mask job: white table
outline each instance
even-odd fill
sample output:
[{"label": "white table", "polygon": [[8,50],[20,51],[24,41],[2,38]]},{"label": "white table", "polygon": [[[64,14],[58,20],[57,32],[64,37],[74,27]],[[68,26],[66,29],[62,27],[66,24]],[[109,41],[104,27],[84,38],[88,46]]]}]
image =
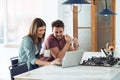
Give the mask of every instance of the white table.
[{"label": "white table", "polygon": [[[27,72],[16,76],[15,77],[14,76],[15,80],[120,80],[120,68],[110,67],[99,67],[93,66],[95,67],[91,66],[78,66],[66,68],[61,68],[60,66],[50,65],[51,66],[46,66],[30,71]],[[94,55],[96,55],[96,53],[92,53]],[[85,56],[86,59],[89,56]],[[87,53],[90,54],[91,54],[91,53]],[[100,54],[102,53],[98,53]],[[98,55],[100,56],[102,55]]]}]

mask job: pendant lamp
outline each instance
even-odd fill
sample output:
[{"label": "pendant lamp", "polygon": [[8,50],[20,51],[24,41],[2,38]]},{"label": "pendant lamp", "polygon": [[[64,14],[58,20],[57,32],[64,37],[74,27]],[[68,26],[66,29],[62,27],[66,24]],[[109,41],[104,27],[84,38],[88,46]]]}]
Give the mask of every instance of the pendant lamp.
[{"label": "pendant lamp", "polygon": [[63,3],[64,4],[91,4],[86,0],[68,0]]},{"label": "pendant lamp", "polygon": [[105,9],[104,9],[97,14],[100,15],[105,15],[103,16],[112,15],[116,15],[116,13],[112,11],[109,9],[108,10],[107,4],[107,0],[105,0]]}]

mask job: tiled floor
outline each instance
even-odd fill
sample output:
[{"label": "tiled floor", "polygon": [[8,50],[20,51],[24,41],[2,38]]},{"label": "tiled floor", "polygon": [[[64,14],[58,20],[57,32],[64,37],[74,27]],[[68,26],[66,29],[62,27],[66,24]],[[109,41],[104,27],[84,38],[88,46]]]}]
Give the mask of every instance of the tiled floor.
[{"label": "tiled floor", "polygon": [[0,45],[0,80],[10,80],[10,73],[8,67],[12,64],[10,62],[10,58],[13,57],[18,56],[19,51],[18,48],[9,48],[1,47]]}]

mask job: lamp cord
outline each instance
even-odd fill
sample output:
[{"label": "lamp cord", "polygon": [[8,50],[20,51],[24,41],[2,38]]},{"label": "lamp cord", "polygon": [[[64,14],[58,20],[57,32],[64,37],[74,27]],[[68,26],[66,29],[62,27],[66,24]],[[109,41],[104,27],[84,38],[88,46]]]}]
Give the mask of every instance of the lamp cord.
[{"label": "lamp cord", "polygon": [[105,6],[107,10],[107,0],[105,0]]}]

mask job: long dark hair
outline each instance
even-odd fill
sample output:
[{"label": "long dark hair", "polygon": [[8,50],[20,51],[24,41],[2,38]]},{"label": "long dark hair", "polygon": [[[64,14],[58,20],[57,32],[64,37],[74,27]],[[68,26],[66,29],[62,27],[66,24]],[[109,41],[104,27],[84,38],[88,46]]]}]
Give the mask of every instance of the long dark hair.
[{"label": "long dark hair", "polygon": [[46,23],[40,18],[35,18],[32,22],[32,23],[29,30],[28,37],[29,35],[32,39],[35,45],[36,44],[40,42],[44,42],[43,41],[45,37],[45,33],[43,34],[43,38],[38,38],[37,35],[37,30],[40,26],[41,27],[45,26],[46,28]]}]

